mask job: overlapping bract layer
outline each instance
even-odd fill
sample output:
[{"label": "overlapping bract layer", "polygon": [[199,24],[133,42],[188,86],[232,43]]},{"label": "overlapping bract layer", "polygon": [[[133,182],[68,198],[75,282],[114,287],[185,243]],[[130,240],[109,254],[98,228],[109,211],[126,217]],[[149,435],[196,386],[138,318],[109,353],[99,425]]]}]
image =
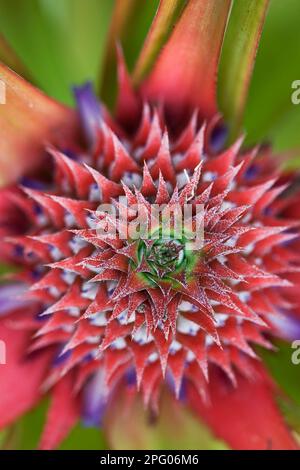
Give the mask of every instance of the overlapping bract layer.
[{"label": "overlapping bract layer", "polygon": [[[12,320],[36,332],[29,351],[52,347],[57,357],[44,384],[44,389],[51,387],[72,370],[75,391],[79,392],[92,376],[97,377],[104,402],[116,384],[134,374],[146,401],[155,408],[164,376],[179,396],[183,379],[191,381],[205,401],[210,364],[217,365],[235,383],[236,373],[251,377],[254,372],[253,363],[255,356],[251,343],[271,347],[266,335],[278,311],[292,307],[286,298],[286,290],[290,289],[289,275],[299,271],[299,256],[288,248],[297,234],[295,221],[276,217],[279,210],[275,202],[286,187],[277,183],[277,170],[266,149],[239,154],[241,139],[225,151],[216,154],[211,151],[211,126],[198,128],[196,114],[178,139],[170,139],[161,114],[145,105],[139,129],[130,140],[113,124],[104,119],[96,126],[90,153],[77,155],[75,160],[53,148],[48,150],[54,158],[55,177],[48,186],[38,190],[26,187],[11,192],[9,197],[29,220],[27,235],[8,238],[11,257],[26,268],[17,278],[32,284],[25,300],[33,300],[34,317],[31,310],[27,316],[16,314]],[[157,259],[157,240],[132,240],[108,236],[98,236],[97,223],[102,216],[97,209],[100,203],[112,203],[118,208],[118,196],[124,196],[128,205],[140,204],[147,214],[153,204],[165,204],[168,208],[175,204],[202,204],[204,209],[204,242],[199,251],[193,253],[193,262],[166,270]]]}]

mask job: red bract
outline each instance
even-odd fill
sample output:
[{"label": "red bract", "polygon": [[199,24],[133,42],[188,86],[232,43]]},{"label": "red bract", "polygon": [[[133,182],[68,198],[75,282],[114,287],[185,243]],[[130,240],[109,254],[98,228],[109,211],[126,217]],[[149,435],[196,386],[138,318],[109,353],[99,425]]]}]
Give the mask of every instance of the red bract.
[{"label": "red bract", "polygon": [[[233,391],[243,376],[249,380],[253,373],[255,356],[251,343],[271,347],[265,336],[270,320],[287,301],[273,288],[290,286],[285,273],[298,270],[299,259],[291,260],[282,244],[296,237],[293,229],[296,224],[287,218],[275,218],[272,213],[273,202],[286,187],[275,184],[278,174],[266,151],[239,154],[241,140],[220,154],[210,155],[204,144],[210,137],[205,127],[197,128],[195,116],[177,140],[169,142],[167,130],[156,112],[145,105],[139,130],[126,144],[123,135],[117,136],[103,119],[98,129],[91,154],[78,155],[77,162],[55,149],[50,150],[54,160],[54,178],[46,190],[24,188],[6,193],[6,198],[14,201],[18,210],[26,214],[30,224],[25,235],[16,235],[5,239],[11,247],[10,258],[25,268],[14,277],[29,283],[30,289],[22,298],[33,300],[30,312],[17,311],[6,320],[17,331],[29,329],[31,338],[23,352],[49,356],[49,350],[56,359],[39,384],[43,391],[65,389],[60,383],[68,380],[74,394],[85,393],[90,379],[101,372],[101,388],[95,392],[105,402],[115,387],[124,381],[129,372],[135,371],[138,388],[142,389],[145,402],[156,409],[162,384],[166,380],[179,396],[184,381],[193,385],[204,401],[209,401],[208,387],[210,371],[216,366],[224,371],[223,381],[229,380],[228,389]],[[124,195],[129,207],[140,202],[147,214],[154,203],[167,205],[204,204],[204,246],[195,253],[191,268],[187,263],[178,269],[171,264],[168,269],[161,265],[154,248],[158,244],[156,239],[130,241],[119,237],[99,236],[96,223],[101,214],[97,210],[98,204],[116,199],[120,195]],[[62,398],[54,398],[52,407],[57,408]],[[40,388],[34,383],[34,394]]]},{"label": "red bract", "polygon": [[[77,114],[65,109],[68,133],[52,134],[53,128],[47,117],[41,121],[41,141],[36,141],[38,126],[32,121],[21,150],[31,157],[46,144],[50,160],[45,160],[48,172],[38,171],[2,192],[1,232],[3,257],[18,266],[18,272],[10,277],[14,292],[19,290],[19,297],[1,305],[0,337],[8,343],[9,362],[0,372],[5,388],[0,397],[0,425],[5,426],[36,403],[43,394],[50,392],[53,397],[40,447],[55,448],[81,416],[87,424],[99,424],[107,406],[112,406],[119,387],[134,387],[142,393],[146,405],[158,414],[161,387],[168,387],[177,398],[185,401],[234,448],[296,448],[295,444],[277,408],[274,397],[276,389],[258,361],[254,349],[255,344],[272,349],[271,335],[278,332],[276,318],[292,311],[293,284],[299,284],[298,223],[285,196],[286,186],[280,182],[280,171],[267,148],[241,151],[242,138],[225,150],[220,139],[225,131],[215,114],[215,74],[229,1],[216,16],[222,19],[213,47],[213,61],[208,76],[203,75],[199,94],[192,66],[182,83],[182,68],[175,67],[169,87],[166,75],[174,58],[177,43],[182,41],[191,12],[209,24],[212,11],[191,1],[153,72],[138,92],[134,92],[120,53],[119,58],[120,91],[115,121],[94,98],[89,85],[75,91],[86,143],[84,148],[76,131]],[[161,234],[161,222],[155,222],[146,238],[121,237],[119,224],[113,237],[109,231],[99,233],[99,223],[115,228],[115,220],[98,206],[107,203],[119,210],[125,205],[130,222],[136,217],[132,206],[141,206],[148,227],[153,204],[165,205],[163,214],[175,207],[193,206],[192,226],[196,225],[195,207],[200,204],[203,210],[203,245],[192,250],[188,249],[189,230],[185,224],[179,237],[172,232],[166,240]],[[8,125],[14,154],[18,149],[15,128]],[[3,68],[2,76],[9,82],[18,84],[20,79]],[[195,64],[204,68],[208,58],[203,49]],[[180,81],[184,90],[177,101],[173,98]],[[192,21],[188,26],[187,44],[196,26]],[[23,120],[23,95],[17,117]],[[204,27],[205,35],[214,33],[214,28]],[[187,52],[183,46],[182,61]]]}]

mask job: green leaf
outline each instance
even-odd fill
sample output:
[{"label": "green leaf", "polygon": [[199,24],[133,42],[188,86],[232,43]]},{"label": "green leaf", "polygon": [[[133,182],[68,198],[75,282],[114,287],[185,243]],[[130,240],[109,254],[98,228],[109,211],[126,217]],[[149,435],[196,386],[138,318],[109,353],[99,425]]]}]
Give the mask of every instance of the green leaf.
[{"label": "green leaf", "polygon": [[7,442],[8,435],[8,431],[9,430],[5,429],[0,432],[0,450],[3,450],[7,448],[6,444]]},{"label": "green leaf", "polygon": [[7,66],[11,68],[16,72],[28,80],[32,82],[32,78],[28,71],[15,52],[8,43],[3,35],[0,32],[0,61],[4,62]]},{"label": "green leaf", "polygon": [[282,389],[288,396],[291,399],[300,407],[300,395],[299,391],[300,377],[300,365],[296,365],[292,363],[292,354],[294,350],[292,349],[290,344],[282,341],[277,341],[276,344],[278,351],[274,352],[264,350],[260,348],[260,355],[263,359],[275,381],[279,384]]},{"label": "green leaf", "polygon": [[292,354],[295,350],[291,348],[291,344],[281,341],[276,341],[276,345],[279,351],[273,352],[259,348],[260,355],[263,359],[272,376],[281,389],[286,395],[278,397],[279,404],[286,419],[286,420],[293,430],[300,434],[300,395],[299,391],[300,381],[300,365],[293,364],[292,359]]},{"label": "green leaf", "polygon": [[134,69],[133,76],[134,83],[137,85],[142,81],[149,72],[159,53],[169,36],[175,23],[181,12],[185,4],[184,0],[161,0],[159,7],[154,19]]},{"label": "green leaf", "polygon": [[287,421],[294,431],[296,431],[300,436],[300,406],[297,406],[296,404],[289,400],[280,400],[280,406],[284,415],[285,416]]},{"label": "green leaf", "polygon": [[258,52],[247,104],[244,122],[247,134],[247,144],[257,143],[265,139],[275,143],[275,148],[280,150],[296,146],[300,147],[300,135],[299,131],[300,119],[300,107],[291,104],[292,82],[300,78],[300,59],[299,55],[300,33],[299,23],[300,13],[300,2],[296,0],[287,0],[283,1],[273,0],[270,4]]},{"label": "green leaf", "polygon": [[59,39],[55,39],[51,26],[45,16],[45,10],[43,9],[39,0],[28,0],[25,2],[21,0],[12,0],[8,2],[5,0],[0,0],[0,28],[18,54],[30,71],[36,82],[40,86],[49,93],[57,96],[62,99],[66,97],[65,91],[62,90],[66,85],[63,74],[59,66],[59,58],[56,52],[55,42]]},{"label": "green leaf", "polygon": [[40,0],[43,4],[48,18],[58,31],[61,50],[57,50],[57,54],[61,57],[61,66],[63,70],[67,84],[67,91],[74,83],[79,84],[91,79],[97,87],[97,80],[104,56],[107,31],[108,31],[114,3],[112,0],[70,0]]},{"label": "green leaf", "polygon": [[224,42],[219,73],[219,96],[220,106],[226,120],[230,127],[231,141],[240,133],[244,111],[257,50],[265,18],[269,0],[244,0],[242,1],[234,1]]},{"label": "green leaf", "polygon": [[35,81],[40,87],[50,95],[69,104],[73,102],[72,94],[70,90],[72,85],[87,80],[96,81],[104,48],[104,42],[110,19],[113,4],[112,0],[87,0],[9,0],[0,0],[0,29],[29,70]]},{"label": "green leaf", "polygon": [[78,424],[72,431],[68,438],[64,441],[60,447],[61,450],[104,450],[107,448],[106,443],[103,432],[97,428],[87,428],[80,424]]}]

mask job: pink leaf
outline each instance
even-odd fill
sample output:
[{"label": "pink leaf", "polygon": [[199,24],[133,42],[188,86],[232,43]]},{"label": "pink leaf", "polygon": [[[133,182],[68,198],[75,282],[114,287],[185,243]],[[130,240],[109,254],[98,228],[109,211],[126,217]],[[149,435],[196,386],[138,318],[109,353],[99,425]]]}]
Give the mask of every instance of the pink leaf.
[{"label": "pink leaf", "polygon": [[30,339],[30,332],[21,330],[13,329],[7,327],[3,319],[0,323],[0,338],[5,346],[6,352],[6,364],[0,364],[0,429],[10,424],[20,416],[34,406],[41,398],[40,387],[45,376],[52,353],[51,351],[41,352],[33,356],[25,357],[24,355]]}]

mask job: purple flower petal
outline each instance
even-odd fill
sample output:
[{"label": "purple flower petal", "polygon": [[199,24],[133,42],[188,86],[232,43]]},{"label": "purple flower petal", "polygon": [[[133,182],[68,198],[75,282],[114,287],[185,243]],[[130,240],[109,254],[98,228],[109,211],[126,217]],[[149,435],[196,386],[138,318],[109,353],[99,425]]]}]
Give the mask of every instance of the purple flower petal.
[{"label": "purple flower petal", "polygon": [[24,300],[21,296],[24,292],[26,288],[23,284],[14,283],[12,284],[8,284],[0,286],[0,316],[7,314],[11,311],[15,309],[20,308],[28,304],[29,302],[28,300]]},{"label": "purple flower petal", "polygon": [[86,84],[80,87],[74,87],[74,92],[77,105],[84,131],[88,144],[92,145],[95,139],[96,135],[96,129],[101,126],[102,119],[102,115],[100,103],[95,95],[93,90],[93,86],[91,82],[87,82]]},{"label": "purple flower petal", "polygon": [[295,316],[290,314],[280,314],[271,319],[274,326],[277,330],[280,336],[287,340],[292,341],[300,339],[300,317]]},{"label": "purple flower petal", "polygon": [[84,425],[88,427],[98,427],[101,425],[102,421],[106,408],[108,398],[108,394],[107,387],[105,383],[105,374],[103,369],[99,369],[99,370],[91,379],[87,385],[84,390],[83,399],[83,411],[82,416]]},{"label": "purple flower petal", "polygon": [[[169,372],[167,372],[166,377],[166,383],[168,387],[171,391],[174,396],[176,396],[176,387],[173,375]],[[181,383],[178,398],[178,400],[184,402],[186,397],[186,386],[184,378],[183,378]]]},{"label": "purple flower petal", "polygon": [[220,125],[216,125],[211,134],[210,139],[210,147],[213,152],[216,153],[220,152],[223,148],[227,139],[228,135],[228,128],[223,124],[218,124]]}]

